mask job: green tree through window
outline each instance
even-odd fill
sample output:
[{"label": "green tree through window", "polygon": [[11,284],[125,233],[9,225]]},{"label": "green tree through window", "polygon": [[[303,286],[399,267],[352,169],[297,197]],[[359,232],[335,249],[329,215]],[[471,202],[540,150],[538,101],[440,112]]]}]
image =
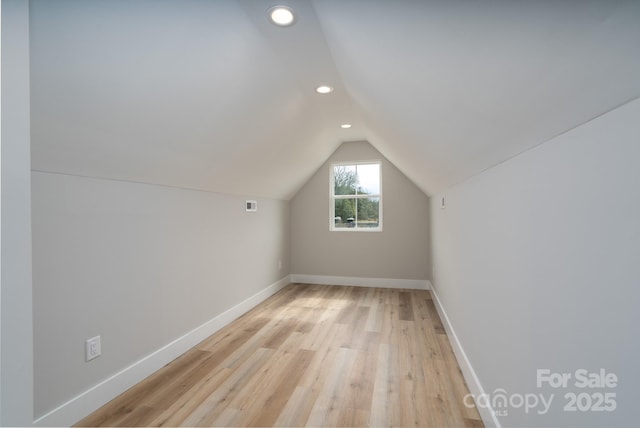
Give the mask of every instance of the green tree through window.
[{"label": "green tree through window", "polygon": [[331,202],[332,206],[331,230],[347,230],[352,229],[381,230],[381,185],[380,162],[363,162],[351,164],[334,164],[331,168],[331,177],[332,183]]}]

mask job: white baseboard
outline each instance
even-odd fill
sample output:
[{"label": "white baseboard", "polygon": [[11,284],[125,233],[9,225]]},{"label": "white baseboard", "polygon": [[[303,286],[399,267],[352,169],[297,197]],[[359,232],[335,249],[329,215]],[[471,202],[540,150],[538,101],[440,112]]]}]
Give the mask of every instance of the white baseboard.
[{"label": "white baseboard", "polygon": [[318,275],[296,274],[290,274],[291,282],[296,283],[319,284],[368,287],[387,288],[417,289],[426,290],[430,290],[430,282],[427,280],[401,279],[377,278],[350,277]]},{"label": "white baseboard", "polygon": [[[429,286],[436,308],[447,334],[458,363],[471,393],[475,398],[485,393],[483,388],[465,352],[439,299],[435,290],[429,281]],[[497,418],[493,409],[486,407],[478,407],[478,410],[485,426],[490,427],[501,428],[501,425]]]},{"label": "white baseboard", "polygon": [[89,389],[34,421],[35,426],[71,426],[134,385],[146,378],[214,333],[274,294],[292,281],[286,276],[254,295],[161,348],[157,350]]}]

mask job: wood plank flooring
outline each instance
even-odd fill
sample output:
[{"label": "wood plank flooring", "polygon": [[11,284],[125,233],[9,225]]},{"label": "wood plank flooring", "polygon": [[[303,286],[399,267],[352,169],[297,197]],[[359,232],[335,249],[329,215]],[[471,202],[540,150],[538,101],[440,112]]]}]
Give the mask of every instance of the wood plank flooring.
[{"label": "wood plank flooring", "polygon": [[79,422],[76,426],[310,426],[318,427],[361,426],[483,427],[477,409],[464,407],[463,398],[468,391],[431,297],[428,291],[291,284],[163,368]]}]

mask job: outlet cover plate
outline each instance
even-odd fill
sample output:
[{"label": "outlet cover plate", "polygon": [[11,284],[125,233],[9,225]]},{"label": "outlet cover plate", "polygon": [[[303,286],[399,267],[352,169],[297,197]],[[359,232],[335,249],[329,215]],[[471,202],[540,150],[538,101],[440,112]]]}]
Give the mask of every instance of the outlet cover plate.
[{"label": "outlet cover plate", "polygon": [[85,357],[87,362],[93,360],[101,355],[101,339],[99,335],[94,337],[86,340],[85,345]]}]

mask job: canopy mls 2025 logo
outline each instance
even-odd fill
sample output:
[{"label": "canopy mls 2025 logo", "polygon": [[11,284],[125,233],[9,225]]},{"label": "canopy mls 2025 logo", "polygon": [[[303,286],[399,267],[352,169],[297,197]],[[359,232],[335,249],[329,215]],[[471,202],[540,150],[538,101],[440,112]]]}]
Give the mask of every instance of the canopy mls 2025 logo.
[{"label": "canopy mls 2025 logo", "polygon": [[[572,372],[554,372],[549,369],[538,369],[536,373],[536,388],[541,389],[551,389],[563,392],[562,397],[557,400],[565,412],[612,412],[616,410],[617,406],[615,389],[618,384],[618,376],[614,373],[602,368],[597,371],[591,372],[586,369],[578,369]],[[513,409],[523,410],[526,414],[533,412],[542,415],[546,414],[552,407],[556,398],[556,393],[508,393],[504,388],[497,388],[491,394],[485,393],[479,395],[467,394],[463,400],[464,405],[470,408],[475,406],[492,410],[498,416],[507,416],[509,411]]]}]

